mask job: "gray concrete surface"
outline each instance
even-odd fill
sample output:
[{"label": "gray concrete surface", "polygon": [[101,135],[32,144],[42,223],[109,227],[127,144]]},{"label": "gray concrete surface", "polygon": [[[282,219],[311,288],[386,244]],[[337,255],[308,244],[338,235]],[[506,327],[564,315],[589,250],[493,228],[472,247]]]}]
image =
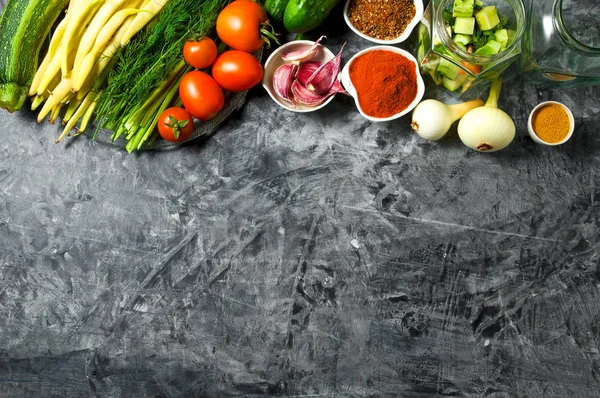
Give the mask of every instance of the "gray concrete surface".
[{"label": "gray concrete surface", "polygon": [[[132,154],[82,137],[57,145],[53,143],[61,127],[36,123],[32,112],[0,113],[0,397],[195,397],[248,396],[339,397],[597,397],[600,385],[599,153],[600,88],[550,90],[532,86],[511,70],[507,76],[500,104],[515,120],[518,136],[506,151],[481,155],[464,147],[453,132],[438,143],[425,142],[409,131],[409,118],[376,125],[362,119],[349,99],[338,96],[327,108],[313,114],[294,114],[278,108],[260,87],[251,91],[245,104],[212,137],[172,150]],[[578,127],[570,143],[554,148],[535,145],[526,133],[527,115],[536,103],[549,99],[562,101],[574,111]],[[348,39],[344,60],[369,43],[345,33],[326,42],[335,51]],[[425,97],[442,97],[431,87]]]}]

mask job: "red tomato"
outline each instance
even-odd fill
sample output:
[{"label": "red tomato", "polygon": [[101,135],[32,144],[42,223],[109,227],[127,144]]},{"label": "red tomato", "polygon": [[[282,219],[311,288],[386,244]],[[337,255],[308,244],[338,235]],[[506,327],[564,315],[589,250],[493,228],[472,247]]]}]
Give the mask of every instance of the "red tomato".
[{"label": "red tomato", "polygon": [[231,48],[252,53],[257,51],[265,44],[265,40],[261,35],[261,25],[266,24],[268,20],[267,14],[262,6],[256,2],[245,0],[238,0],[229,4],[222,10],[217,19],[216,26],[217,33],[220,39]]},{"label": "red tomato", "polygon": [[185,43],[183,50],[184,58],[188,64],[198,69],[208,68],[213,63],[217,56],[218,52],[216,43],[211,38],[206,37],[198,41],[189,41]]},{"label": "red tomato", "polygon": [[167,109],[160,115],[157,126],[159,132],[163,139],[172,142],[181,142],[187,140],[190,136],[194,128],[192,116],[184,109],[179,107],[172,107]]},{"label": "red tomato", "polygon": [[257,85],[262,80],[263,74],[263,69],[260,63],[252,54],[237,50],[230,50],[221,54],[215,61],[212,68],[212,76],[222,88],[235,92],[239,92],[247,90]]},{"label": "red tomato", "polygon": [[206,121],[214,117],[224,106],[224,96],[221,88],[214,79],[204,72],[198,71],[191,71],[184,75],[179,86],[179,92],[183,105],[190,114],[200,120]]}]

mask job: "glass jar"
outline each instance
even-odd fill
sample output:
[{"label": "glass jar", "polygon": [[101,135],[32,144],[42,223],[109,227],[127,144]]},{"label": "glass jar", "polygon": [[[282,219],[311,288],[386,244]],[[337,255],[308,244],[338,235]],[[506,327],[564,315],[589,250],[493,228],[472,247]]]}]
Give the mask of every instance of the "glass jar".
[{"label": "glass jar", "polygon": [[521,71],[525,73],[532,79],[552,87],[567,87],[592,85],[600,83],[600,8],[597,0],[527,0],[528,19],[523,40],[523,50],[519,64]]},{"label": "glass jar", "polygon": [[455,42],[447,27],[448,13],[452,13],[453,5],[455,0],[431,0],[422,17],[418,29],[417,58],[423,75],[430,77],[433,82],[458,97],[496,78],[512,63],[517,59],[521,49],[521,41],[525,28],[526,20],[524,3],[520,0],[483,0],[484,6],[495,6],[499,15],[505,19],[504,25],[507,29],[508,39],[505,46],[500,52],[490,55],[484,55],[474,54],[472,49],[467,45]]}]

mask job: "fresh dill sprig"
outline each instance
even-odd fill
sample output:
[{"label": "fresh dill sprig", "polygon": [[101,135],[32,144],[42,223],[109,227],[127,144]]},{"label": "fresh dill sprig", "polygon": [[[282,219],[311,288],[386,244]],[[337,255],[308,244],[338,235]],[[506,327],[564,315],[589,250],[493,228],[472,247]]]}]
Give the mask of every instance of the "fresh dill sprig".
[{"label": "fresh dill sprig", "polygon": [[453,19],[452,12],[448,10],[445,10],[443,14],[444,22],[445,20],[446,25],[450,26],[453,25]]},{"label": "fresh dill sprig", "polygon": [[502,29],[508,24],[509,20],[507,16],[503,14],[502,13],[499,17],[500,21],[497,27],[496,26],[496,30],[501,29]]}]

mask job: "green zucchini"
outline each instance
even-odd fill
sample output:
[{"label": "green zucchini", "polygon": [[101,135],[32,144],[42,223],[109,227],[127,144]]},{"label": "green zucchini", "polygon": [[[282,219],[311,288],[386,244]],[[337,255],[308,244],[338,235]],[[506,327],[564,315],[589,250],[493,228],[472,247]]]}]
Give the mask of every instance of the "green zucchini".
[{"label": "green zucchini", "polygon": [[12,112],[21,108],[27,97],[29,86],[37,69],[40,50],[54,23],[61,13],[68,6],[69,0],[8,0],[0,17],[0,107]]},{"label": "green zucchini", "polygon": [[323,23],[326,18],[339,2],[341,0],[289,0],[284,13],[284,25],[287,31],[294,33],[303,33],[315,28]]},{"label": "green zucchini", "polygon": [[269,17],[271,23],[283,22],[284,12],[289,1],[290,0],[265,0],[264,7]]}]

